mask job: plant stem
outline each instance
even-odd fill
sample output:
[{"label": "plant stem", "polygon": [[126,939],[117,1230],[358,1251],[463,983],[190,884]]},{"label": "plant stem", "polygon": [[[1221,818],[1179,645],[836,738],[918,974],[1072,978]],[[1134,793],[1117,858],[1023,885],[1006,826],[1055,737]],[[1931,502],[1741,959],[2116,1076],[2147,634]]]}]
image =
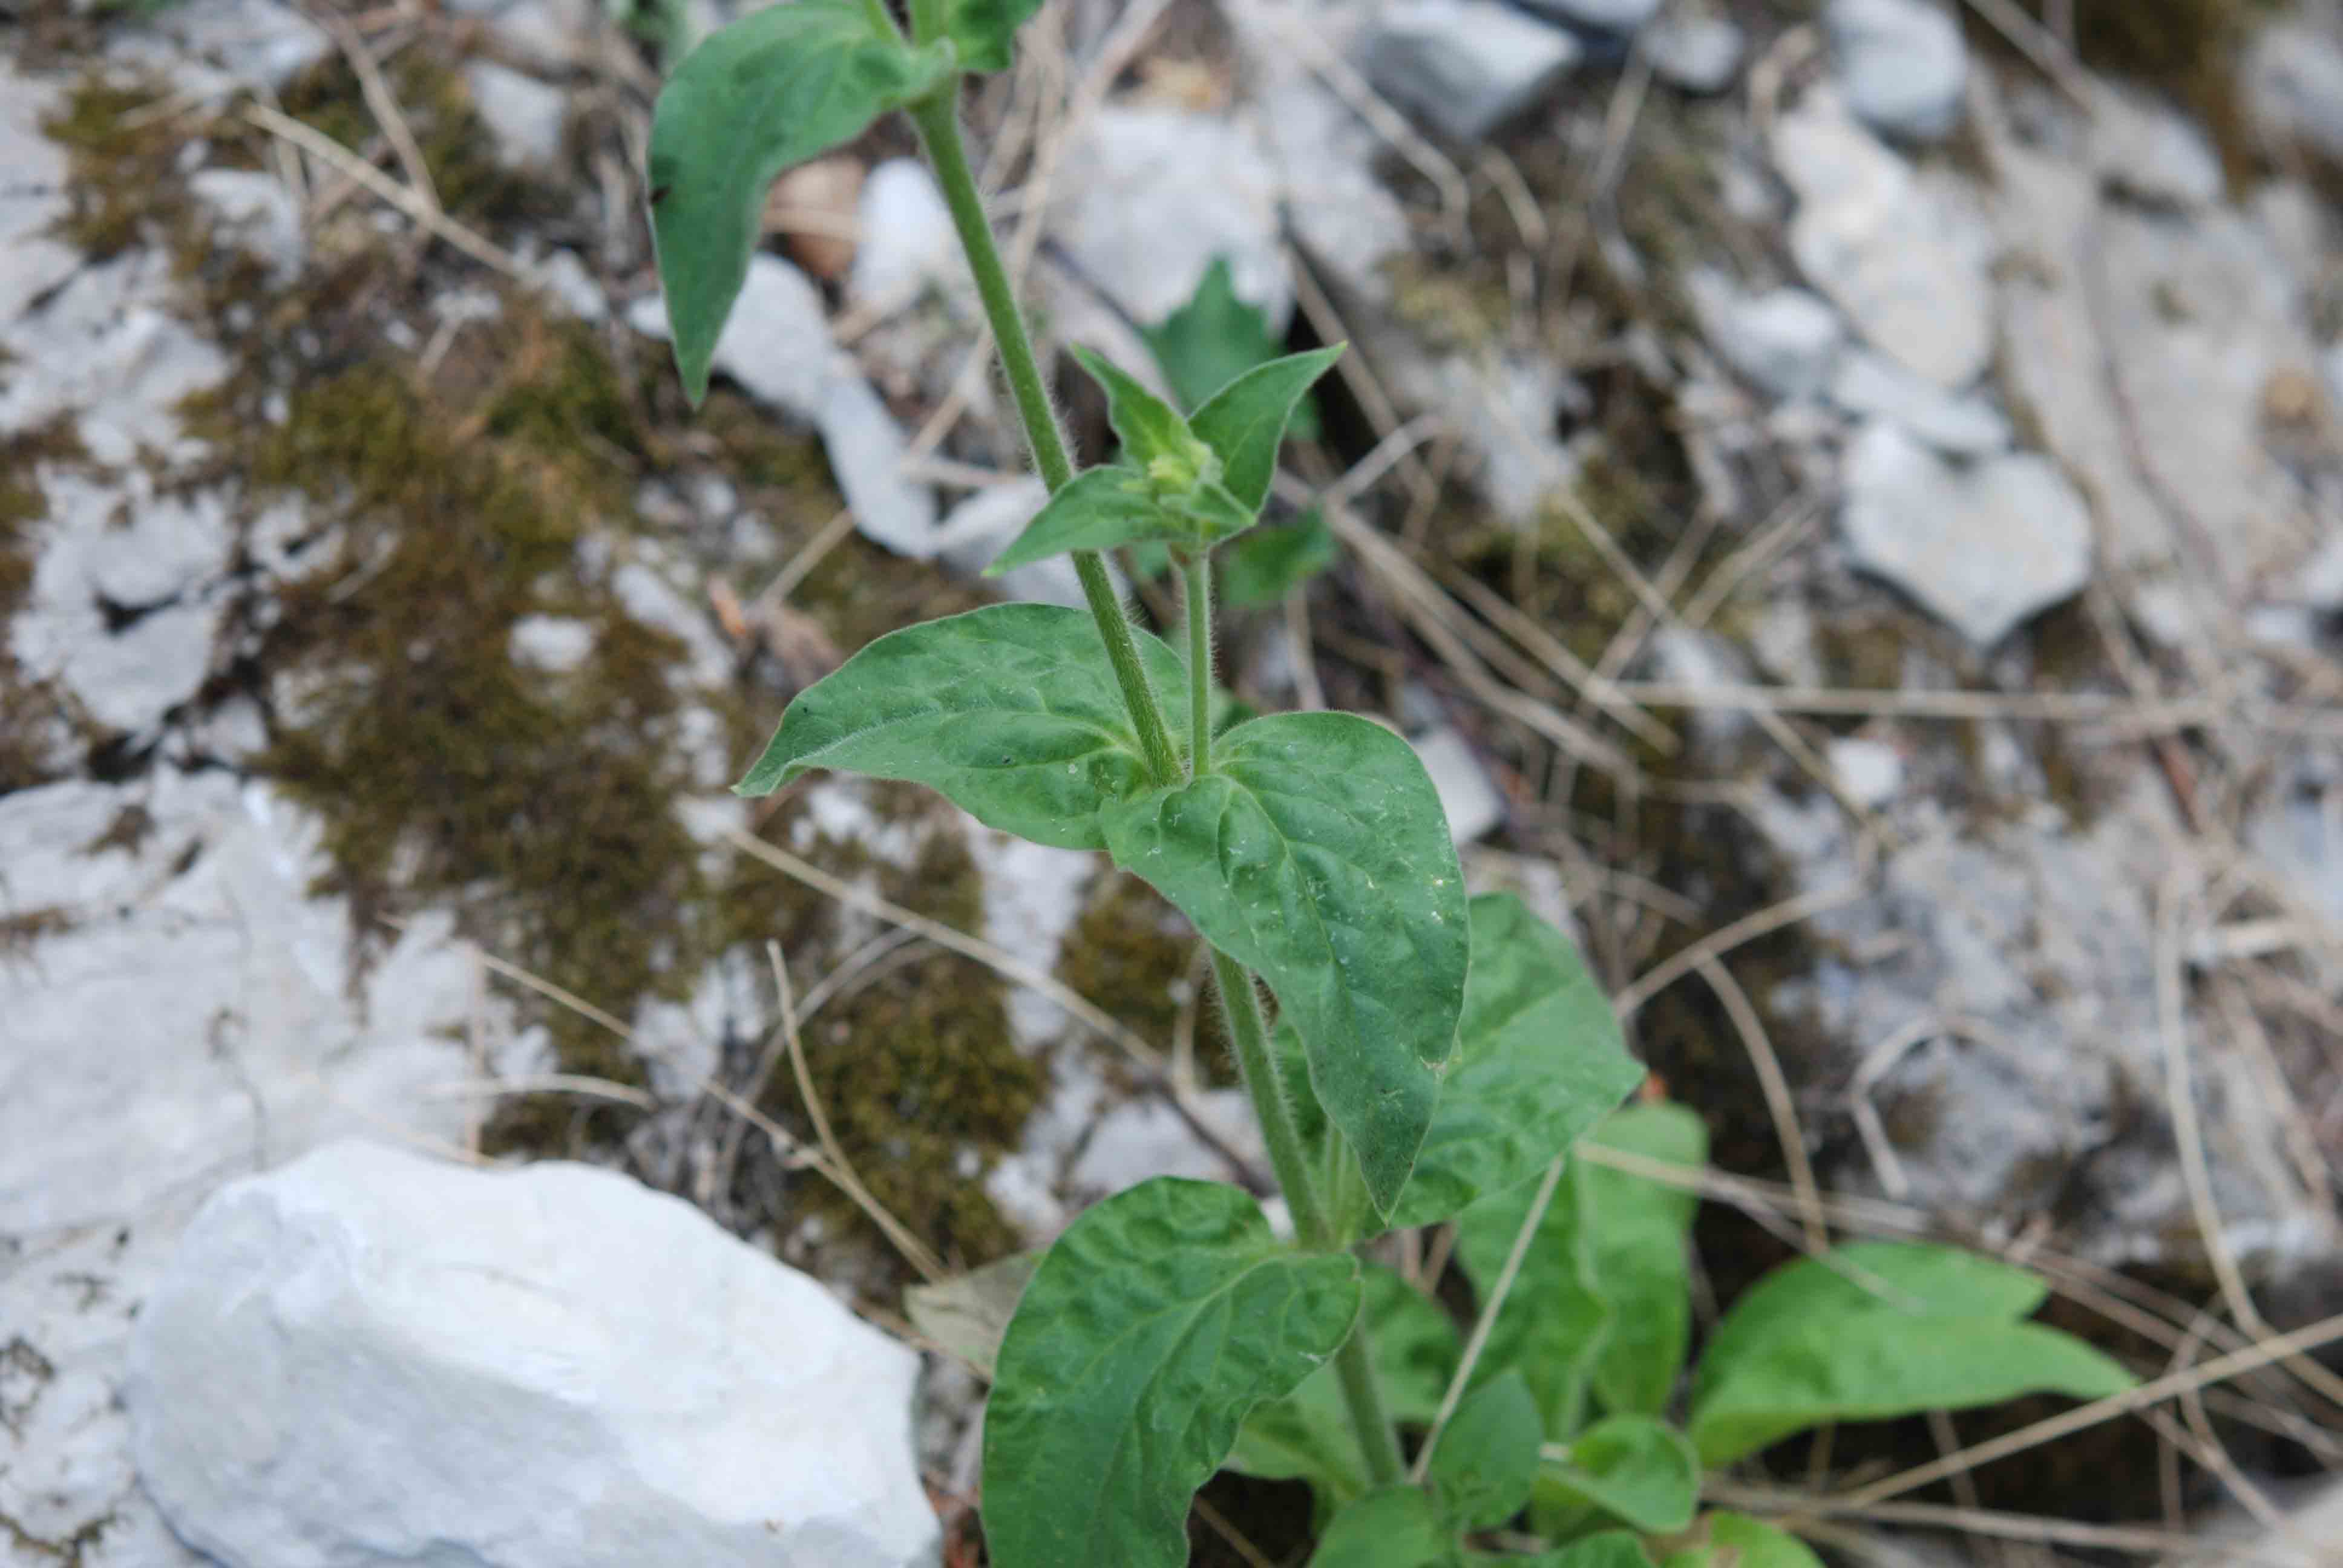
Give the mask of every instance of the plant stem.
[{"label": "plant stem", "polygon": [[[1213,971],[1245,1084],[1261,1124],[1272,1165],[1292,1216],[1297,1237],[1305,1247],[1323,1250],[1336,1244],[1268,1039],[1266,1026],[1252,976],[1242,966],[1215,948]],[[1395,1431],[1387,1414],[1375,1377],[1369,1333],[1363,1322],[1356,1325],[1337,1356],[1338,1372],[1355,1436],[1377,1486],[1404,1484],[1406,1476]]]},{"label": "plant stem", "polygon": [[[943,0],[910,0],[909,8],[914,43],[924,45],[940,35],[945,29]],[[883,7],[884,0],[871,0]]]},{"label": "plant stem", "polygon": [[1208,552],[1200,549],[1182,563],[1188,628],[1191,718],[1190,777],[1200,777],[1211,772],[1211,740],[1210,719],[1212,680],[1211,563]]},{"label": "plant stem", "polygon": [[[910,109],[924,142],[967,256],[1039,473],[1052,494],[1072,479],[1074,469],[966,155],[957,120],[958,78]],[[1098,552],[1076,552],[1073,558],[1090,610],[1096,621],[1151,771],[1159,784],[1170,784],[1181,776],[1155,694],[1147,681],[1124,609]]]}]

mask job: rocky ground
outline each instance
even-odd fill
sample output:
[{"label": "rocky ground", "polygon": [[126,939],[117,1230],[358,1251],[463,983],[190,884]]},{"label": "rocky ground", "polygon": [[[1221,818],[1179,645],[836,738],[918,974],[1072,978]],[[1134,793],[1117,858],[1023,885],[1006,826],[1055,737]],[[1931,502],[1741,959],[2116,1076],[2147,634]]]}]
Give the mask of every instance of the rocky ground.
[{"label": "rocky ground", "polygon": [[[1846,1233],[1938,1232],[2028,1260],[2059,1284],[2065,1322],[2157,1372],[2343,1311],[2343,13],[2326,0],[1062,0],[969,109],[1011,256],[1051,344],[1091,343],[1128,365],[1214,278],[1281,343],[1353,345],[1278,492],[1324,569],[1227,618],[1228,676],[1252,701],[1378,712],[1414,737],[1447,794],[1471,874],[1574,921],[1656,1078],[1710,1121],[1724,1182],[1698,1238],[1717,1295],[1778,1259],[1802,1220]],[[344,7],[194,0],[153,9],[0,8],[0,1563],[187,1563],[134,1477],[122,1388],[128,1332],[205,1194],[352,1131],[469,1161],[571,1156],[630,1171],[895,1326],[902,1283],[1043,1241],[1083,1202],[1156,1171],[1243,1176],[1259,1160],[1198,993],[1194,937],[1155,897],[1088,857],[1009,843],[911,790],[818,780],[755,806],[724,793],[794,691],[880,632],[997,594],[1070,599],[1065,577],[973,575],[1035,506],[940,200],[897,125],[783,183],[707,409],[689,415],[666,360],[639,171],[662,48],[721,19],[705,2],[607,15],[586,0],[451,0]],[[2258,1517],[2336,1462],[2343,1381],[2306,1362],[2169,1420],[1984,1469],[1955,1503],[2167,1532],[2227,1509]],[[968,1377],[930,1357],[924,1473],[964,1553]],[[1829,1525],[1853,1561],[2046,1556],[2051,1545]],[[775,944],[806,1017],[801,1069],[779,1047]],[[1103,410],[1072,376],[1060,387],[1088,455],[1105,455]],[[1275,1543],[1279,1494],[1231,1487],[1222,1510]],[[1919,1430],[1835,1456],[1842,1469],[1926,1455]],[[901,1225],[895,1246],[831,1179],[840,1161]]]}]

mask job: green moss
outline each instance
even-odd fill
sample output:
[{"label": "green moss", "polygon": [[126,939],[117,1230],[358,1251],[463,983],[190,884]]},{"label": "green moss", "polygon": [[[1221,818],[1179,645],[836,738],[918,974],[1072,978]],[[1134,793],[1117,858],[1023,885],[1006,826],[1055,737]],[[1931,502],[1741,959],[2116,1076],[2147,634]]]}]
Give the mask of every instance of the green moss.
[{"label": "green moss", "polygon": [[[444,42],[426,40],[403,50],[384,72],[446,212],[491,231],[514,223],[558,216],[558,183],[529,178],[500,163],[496,155],[498,140],[476,110],[454,51]],[[318,64],[286,88],[283,109],[353,150],[366,151],[384,136],[347,60],[338,54]]]},{"label": "green moss", "polygon": [[[1132,1027],[1143,1040],[1166,1047],[1174,1040],[1190,983],[1201,983],[1202,970],[1191,970],[1198,936],[1185,918],[1143,881],[1116,869],[1102,872],[1062,943],[1056,975],[1072,990]],[[1238,1080],[1218,1009],[1198,999],[1196,1002],[1195,1058],[1201,1075],[1214,1084],[1233,1084]],[[1119,1055],[1109,1063],[1111,1071],[1121,1070]]]},{"label": "green moss", "polygon": [[[34,574],[34,530],[47,517],[47,502],[39,474],[43,465],[86,462],[86,455],[68,418],[62,417],[0,437],[0,629],[8,626],[29,594]],[[0,795],[45,781],[45,748],[38,742],[37,729],[48,720],[55,705],[26,681],[4,637],[0,635]]]},{"label": "green moss", "polygon": [[65,191],[69,207],[56,226],[57,236],[83,251],[92,262],[109,259],[136,245],[162,240],[167,223],[184,210],[185,196],[176,164],[186,144],[185,128],[171,116],[138,113],[152,107],[161,95],[146,84],[126,84],[92,71],[70,90],[63,108],[42,122],[44,135],[66,149],[70,173]]}]

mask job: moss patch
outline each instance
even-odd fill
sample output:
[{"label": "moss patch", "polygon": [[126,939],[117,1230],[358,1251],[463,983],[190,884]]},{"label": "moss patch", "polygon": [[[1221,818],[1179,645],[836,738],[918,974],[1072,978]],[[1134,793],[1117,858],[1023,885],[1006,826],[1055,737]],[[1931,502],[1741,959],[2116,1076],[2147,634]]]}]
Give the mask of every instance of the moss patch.
[{"label": "moss patch", "polygon": [[[1073,990],[1133,1028],[1143,1040],[1167,1046],[1174,1039],[1192,979],[1191,963],[1199,937],[1185,918],[1143,881],[1118,869],[1106,869],[1092,887],[1087,903],[1062,941],[1056,976]],[[1200,998],[1196,1000],[1195,1059],[1201,1078],[1215,1085],[1232,1085],[1239,1081],[1218,1008]],[[1109,1072],[1119,1077],[1128,1068],[1119,1052],[1104,1058]]]},{"label": "moss patch", "polygon": [[[0,438],[0,634],[6,628],[28,598],[34,576],[34,530],[47,517],[47,501],[39,478],[42,464],[84,462],[87,457],[69,421],[61,418]],[[56,705],[25,678],[4,635],[0,635],[0,796],[45,781],[47,750],[40,733],[55,718]]]}]

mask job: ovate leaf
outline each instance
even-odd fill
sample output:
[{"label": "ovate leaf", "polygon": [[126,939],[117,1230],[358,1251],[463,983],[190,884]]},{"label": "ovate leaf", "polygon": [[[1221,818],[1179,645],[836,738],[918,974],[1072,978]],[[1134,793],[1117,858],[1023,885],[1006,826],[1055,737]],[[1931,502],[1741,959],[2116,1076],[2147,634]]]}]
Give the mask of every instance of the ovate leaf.
[{"label": "ovate leaf", "polygon": [[1278,603],[1314,576],[1332,567],[1340,559],[1340,549],[1321,512],[1313,507],[1292,523],[1261,527],[1230,545],[1219,557],[1215,589],[1221,599],[1233,608],[1247,608]]},{"label": "ovate leaf", "polygon": [[[1263,1404],[1246,1421],[1227,1467],[1262,1479],[1301,1479],[1313,1487],[1322,1520],[1370,1489],[1371,1481],[1334,1367],[1321,1368],[1285,1399]],[[1360,1329],[1370,1336],[1375,1375],[1390,1416],[1400,1422],[1427,1422],[1434,1415],[1462,1352],[1456,1326],[1447,1314],[1387,1266],[1363,1263]]]},{"label": "ovate leaf", "polygon": [[1433,1456],[1429,1476],[1450,1523],[1464,1529],[1490,1529],[1514,1516],[1527,1503],[1538,1470],[1543,1432],[1541,1415],[1527,1383],[1517,1372],[1509,1372],[1478,1387],[1460,1404]]},{"label": "ovate leaf", "polygon": [[1825,1568],[1817,1555],[1794,1536],[1767,1523],[1740,1513],[1712,1513],[1704,1516],[1703,1523],[1715,1547],[1731,1549],[1737,1556],[1736,1568]]},{"label": "ovate leaf", "polygon": [[1191,299],[1153,327],[1141,331],[1181,407],[1192,411],[1242,374],[1280,357],[1283,346],[1271,332],[1268,314],[1236,295],[1229,259],[1225,255],[1214,256]]},{"label": "ovate leaf", "polygon": [[678,367],[688,395],[695,405],[705,396],[714,347],[743,283],[769,187],[782,171],[858,136],[882,112],[907,105],[943,82],[950,67],[950,50],[940,45],[916,50],[878,27],[861,0],[794,0],[754,13],[713,35],[685,58],[664,85],[656,106],[648,159],[654,239]]},{"label": "ovate leaf", "polygon": [[1433,1122],[1392,1222],[1396,1228],[1432,1223],[1455,1213],[1478,1198],[1531,1181],[1619,1105],[1644,1073],[1626,1053],[1614,1011],[1566,937],[1534,915],[1511,894],[1476,897],[1470,904],[1471,962],[1458,1030],[1458,1054],[1443,1081]]},{"label": "ovate leaf", "polygon": [[1681,1531],[1692,1522],[1700,1486],[1700,1462],[1690,1442],[1670,1425],[1645,1416],[1622,1415],[1602,1420],[1571,1442],[1567,1460],[1549,1462],[1544,1479],[1568,1496],[1648,1534]]},{"label": "ovate leaf", "polygon": [[1192,1496],[1224,1460],[1246,1415],[1261,1402],[1283,1397],[1333,1354],[1352,1330],[1361,1292],[1351,1257],[1298,1254],[1277,1242],[1255,1201],[1227,1185],[1159,1177],[1085,1211],[1048,1251],[1024,1292],[1002,1344],[983,1429],[984,1529],[996,1568],[1059,1568],[1074,1563],[1176,1568],[1187,1562],[1185,1521]]},{"label": "ovate leaf", "polygon": [[1921,1243],[1857,1242],[1779,1266],[1741,1294],[1710,1334],[1695,1380],[1696,1398],[1711,1391],[1756,1348],[1801,1322],[1875,1312],[1895,1312],[1909,1315],[1992,1319],[2013,1322],[2031,1315],[2047,1296],[2047,1285],[2029,1271],[1963,1250]]},{"label": "ovate leaf", "polygon": [[[1499,1309],[1476,1375],[1491,1377],[1506,1369],[1519,1370],[1534,1392],[1547,1437],[1559,1440],[1574,1433],[1584,1421],[1594,1369],[1612,1332],[1612,1310],[1596,1289],[1592,1226],[1585,1221],[1585,1191],[1574,1159],[1529,1241],[1512,1287]],[[1534,1201],[1537,1184],[1525,1184],[1477,1201],[1458,1216],[1456,1255],[1483,1304],[1490,1300]]]},{"label": "ovate leaf", "polygon": [[1292,416],[1311,387],[1339,359],[1344,346],[1288,356],[1247,372],[1214,394],[1190,419],[1190,428],[1218,456],[1226,487],[1249,510],[1257,511],[1266,499],[1281,447]]},{"label": "ovate leaf", "polygon": [[[1594,1268],[1599,1290],[1614,1312],[1614,1330],[1595,1363],[1594,1382],[1599,1399],[1609,1411],[1656,1414],[1665,1406],[1685,1359],[1690,1333],[1690,1281],[1686,1240],[1699,1204],[1696,1192],[1587,1161],[1577,1174],[1585,1184],[1594,1231]],[[1697,1114],[1680,1105],[1663,1102],[1627,1107],[1591,1135],[1595,1144],[1695,1172],[1707,1161],[1707,1131]]]},{"label": "ovate leaf", "polygon": [[905,1309],[914,1327],[935,1345],[990,1376],[1001,1342],[1024,1288],[1039,1264],[1041,1253],[1022,1251],[970,1272],[933,1283],[910,1287],[905,1292]]},{"label": "ovate leaf", "polygon": [[1393,1487],[1371,1493],[1345,1507],[1327,1528],[1309,1561],[1309,1568],[1443,1568],[1452,1558],[1453,1545],[1430,1497],[1418,1488]]},{"label": "ovate leaf", "polygon": [[1395,1204],[1431,1121],[1442,1064],[1452,1052],[1465,980],[1468,936],[1461,870],[1437,795],[1414,750],[1397,736],[1352,714],[1274,714],[1232,728],[1215,743],[1212,773],[1110,805],[1101,818],[1113,859],[1160,890],[1215,946],[1263,976],[1303,1040],[1315,1094],[1353,1151],[1379,1212]]},{"label": "ovate leaf", "polygon": [[[760,796],[816,768],[919,782],[944,794],[988,825],[1043,844],[1080,849],[1102,846],[1099,812],[1109,802],[1134,798],[1149,786],[1145,764],[1097,629],[1087,613],[1058,606],[1007,603],[910,627],[875,640],[791,702],[765,752],[735,790]],[[1159,692],[1182,689],[1185,668],[1159,638],[1135,633],[1142,662]],[[1165,716],[1178,744],[1185,740],[1186,705],[1174,703]]]},{"label": "ovate leaf", "polygon": [[1787,1324],[1736,1356],[1735,1365],[1694,1404],[1690,1432],[1704,1462],[1718,1466],[1745,1457],[1788,1435],[1829,1422],[1888,1420],[1936,1409],[1960,1410],[1998,1403],[2021,1394],[2046,1391],[2087,1401],[2123,1392],[2134,1381],[2119,1365],[2078,1340],[2039,1324],[1987,1319],[1914,1316],[1890,1311],[1821,1318]]},{"label": "ovate leaf", "polygon": [[1053,495],[1017,538],[987,568],[987,576],[1073,550],[1103,550],[1147,542],[1203,548],[1252,527],[1252,518],[1218,484],[1200,484],[1193,494],[1166,498],[1136,469],[1119,465],[1087,469]]},{"label": "ovate leaf", "polygon": [[1012,63],[1014,34],[1039,9],[1041,0],[946,0],[946,33],[958,47],[958,65],[970,71],[991,72],[1006,69]]}]

